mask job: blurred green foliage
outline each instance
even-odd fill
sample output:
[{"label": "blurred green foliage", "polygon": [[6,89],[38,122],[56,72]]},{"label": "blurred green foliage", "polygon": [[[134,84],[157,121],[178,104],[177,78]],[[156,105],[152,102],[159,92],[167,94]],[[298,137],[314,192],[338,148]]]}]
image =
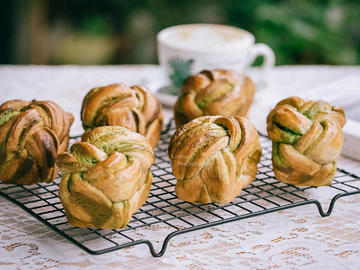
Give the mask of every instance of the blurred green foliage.
[{"label": "blurred green foliage", "polygon": [[253,28],[258,41],[267,43],[275,50],[278,63],[330,64],[355,64],[360,62],[360,1],[296,1],[284,1],[279,4],[271,2],[260,5],[255,9],[254,16],[257,19]]},{"label": "blurred green foliage", "polygon": [[[189,0],[104,0],[100,1],[88,0],[41,0],[46,2],[46,7],[50,32],[54,29],[54,33],[61,32],[56,30],[61,25],[65,25],[68,32],[80,37],[84,35],[111,39],[113,46],[108,47],[112,54],[93,64],[156,63],[156,33],[162,29],[176,24],[195,23],[214,23],[227,24],[240,27],[254,33],[257,42],[264,42],[274,49],[277,59],[277,64],[360,64],[360,0],[253,0],[249,1],[241,0],[199,0],[195,1]],[[59,58],[50,58],[49,63],[65,63]],[[57,38],[57,44],[61,44],[63,38],[60,34]],[[72,63],[76,63],[76,59],[72,59]]]}]

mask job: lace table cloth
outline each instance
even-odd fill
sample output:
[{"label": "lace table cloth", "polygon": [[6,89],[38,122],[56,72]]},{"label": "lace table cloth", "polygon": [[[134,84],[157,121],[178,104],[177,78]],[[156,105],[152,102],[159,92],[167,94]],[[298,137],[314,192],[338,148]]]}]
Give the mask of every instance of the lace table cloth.
[{"label": "lace table cloth", "polygon": [[[337,200],[332,216],[322,219],[314,205],[304,206],[239,221],[178,236],[172,239],[164,256],[159,258],[152,257],[147,247],[140,245],[97,256],[87,254],[51,230],[10,202],[0,196],[0,269],[180,269],[227,269],[231,268],[246,269],[360,269],[360,195],[355,195]],[[82,130],[79,114],[82,98],[90,88],[115,82],[124,82],[128,84],[146,84],[151,86],[153,81],[164,77],[163,71],[157,66],[142,66],[60,66],[56,67],[28,66],[0,66],[0,102],[15,98],[28,99],[51,99],[60,104],[64,109],[73,113],[76,119],[71,131],[73,135],[81,134]],[[335,67],[297,66],[295,67],[278,67],[270,74],[271,82],[267,89],[258,92],[250,116],[259,130],[264,130],[264,119],[269,109],[282,97],[309,91],[329,82],[341,84],[344,88],[353,89],[360,84],[360,67]],[[360,163],[341,157],[338,166],[360,175]],[[165,118],[167,122],[172,116],[171,109],[165,109]],[[319,199],[326,205],[330,200],[325,196]]]}]

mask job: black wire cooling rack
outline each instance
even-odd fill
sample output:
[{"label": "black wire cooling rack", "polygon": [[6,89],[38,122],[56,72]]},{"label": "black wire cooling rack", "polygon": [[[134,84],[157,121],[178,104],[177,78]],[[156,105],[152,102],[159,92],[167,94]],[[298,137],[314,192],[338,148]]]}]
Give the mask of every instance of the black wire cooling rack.
[{"label": "black wire cooling rack", "polygon": [[[146,244],[149,248],[152,255],[156,257],[162,256],[165,252],[170,239],[177,235],[226,223],[294,207],[315,203],[321,216],[329,216],[333,209],[335,201],[341,197],[360,193],[360,177],[338,168],[335,178],[330,186],[322,187],[299,187],[279,182],[274,178],[271,162],[271,141],[266,137],[260,134],[260,141],[263,148],[263,155],[258,167],[257,179],[249,186],[243,189],[240,195],[227,205],[208,204],[202,205],[181,201],[175,196],[174,187],[176,180],[172,174],[171,165],[167,155],[168,144],[175,129],[173,120],[166,128],[155,151],[156,161],[152,168],[154,178],[149,197],[147,201],[134,216],[126,228],[115,230],[89,229],[73,227],[68,223],[62,206],[58,196],[58,184],[60,180],[60,176],[52,183],[27,186],[0,184],[0,194],[23,209],[37,219],[82,249],[91,254],[101,254],[139,244]],[[319,197],[319,192],[325,192],[329,203],[327,211],[324,211],[323,204],[315,198]],[[155,243],[160,247],[158,253],[154,247]],[[79,140],[73,137],[72,141]]]}]

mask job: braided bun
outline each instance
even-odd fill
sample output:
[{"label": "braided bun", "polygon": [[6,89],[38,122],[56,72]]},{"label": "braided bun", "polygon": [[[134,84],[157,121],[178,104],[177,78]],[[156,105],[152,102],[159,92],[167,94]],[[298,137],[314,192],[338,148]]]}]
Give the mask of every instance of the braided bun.
[{"label": "braided bun", "polygon": [[101,126],[122,126],[127,128],[132,131],[137,132],[145,136],[154,148],[159,140],[161,132],[163,120],[161,104],[152,92],[141,86],[133,86],[129,87],[123,84],[112,84],[107,86],[95,88],[88,92],[83,101],[81,112],[81,118],[83,122],[83,126],[85,130]]},{"label": "braided bun", "polygon": [[213,202],[221,204],[225,204],[229,202],[239,195],[243,187],[251,184],[256,175],[257,167],[261,154],[261,149],[256,129],[247,119],[239,117],[213,116],[205,116],[193,120],[179,128],[171,139],[169,147],[169,156],[172,163],[172,171],[177,180],[175,191],[178,197],[186,201],[200,203],[208,203]]},{"label": "braided bun", "polygon": [[214,70],[205,70],[196,75],[190,77],[184,81],[180,95],[174,107],[176,127],[178,127],[198,117],[209,115],[240,116],[247,117],[248,111],[253,100],[255,91],[255,86],[251,79],[247,76],[234,71],[226,70],[216,69]]},{"label": "braided bun", "polygon": [[154,159],[152,148],[144,137],[123,127],[105,126],[86,131],[81,141],[72,145],[69,153],[65,153],[58,156],[57,162],[61,169],[63,174],[59,190],[59,195],[69,221],[73,226],[84,227],[112,228],[112,229],[125,227],[130,220],[132,215],[144,204],[149,194],[152,181],[152,176],[150,169]]},{"label": "braided bun", "polygon": [[315,101],[305,100],[298,97],[290,97],[279,102],[276,106],[269,114],[267,118],[267,128],[268,134],[273,142],[272,160],[275,176],[278,180],[289,184],[300,185],[318,186],[330,184],[336,171],[336,159],[340,155],[343,142],[343,137],[342,128],[346,122],[344,111],[341,107],[334,107],[324,101]]},{"label": "braided bun", "polygon": [[55,164],[55,159],[57,154],[67,150],[69,139],[69,131],[74,119],[72,114],[65,112],[55,103],[51,101],[38,101],[34,100],[30,102],[19,100],[12,100],[4,103],[0,107],[0,182],[27,185],[42,182],[50,182],[55,178],[58,169]]}]

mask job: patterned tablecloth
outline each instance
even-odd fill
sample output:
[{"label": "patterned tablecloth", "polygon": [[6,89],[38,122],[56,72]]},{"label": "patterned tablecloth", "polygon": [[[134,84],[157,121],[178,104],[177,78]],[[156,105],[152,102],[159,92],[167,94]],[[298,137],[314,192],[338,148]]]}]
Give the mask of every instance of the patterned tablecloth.
[{"label": "patterned tablecloth", "polygon": [[[98,256],[89,255],[55,233],[13,204],[1,197],[0,202],[0,269],[177,269],[181,268],[190,269],[326,269],[360,269],[360,195],[356,195],[339,199],[336,203],[334,211],[330,217],[321,218],[314,205],[304,206],[239,221],[178,236],[172,239],[164,256],[159,258],[153,258],[146,246],[140,245]],[[150,85],[156,79],[164,76],[163,71],[157,66],[61,66],[57,67],[17,66],[2,66],[0,70],[0,103],[12,98],[33,99],[50,99],[56,101],[65,109],[75,115],[75,122],[71,134],[81,134],[82,130],[79,115],[82,98],[89,89],[95,86],[121,81],[130,84],[140,83]],[[264,130],[264,119],[268,111],[280,98],[295,94],[299,95],[323,87],[341,85],[343,89],[356,89],[360,83],[360,67],[335,67],[297,66],[295,67],[278,67],[270,74],[271,82],[269,88],[258,92],[250,116],[259,130]],[[341,157],[338,166],[360,175],[360,163]],[[171,109],[165,109],[165,120],[169,120],[172,115]],[[320,200],[327,205],[330,199],[324,194]]]}]

